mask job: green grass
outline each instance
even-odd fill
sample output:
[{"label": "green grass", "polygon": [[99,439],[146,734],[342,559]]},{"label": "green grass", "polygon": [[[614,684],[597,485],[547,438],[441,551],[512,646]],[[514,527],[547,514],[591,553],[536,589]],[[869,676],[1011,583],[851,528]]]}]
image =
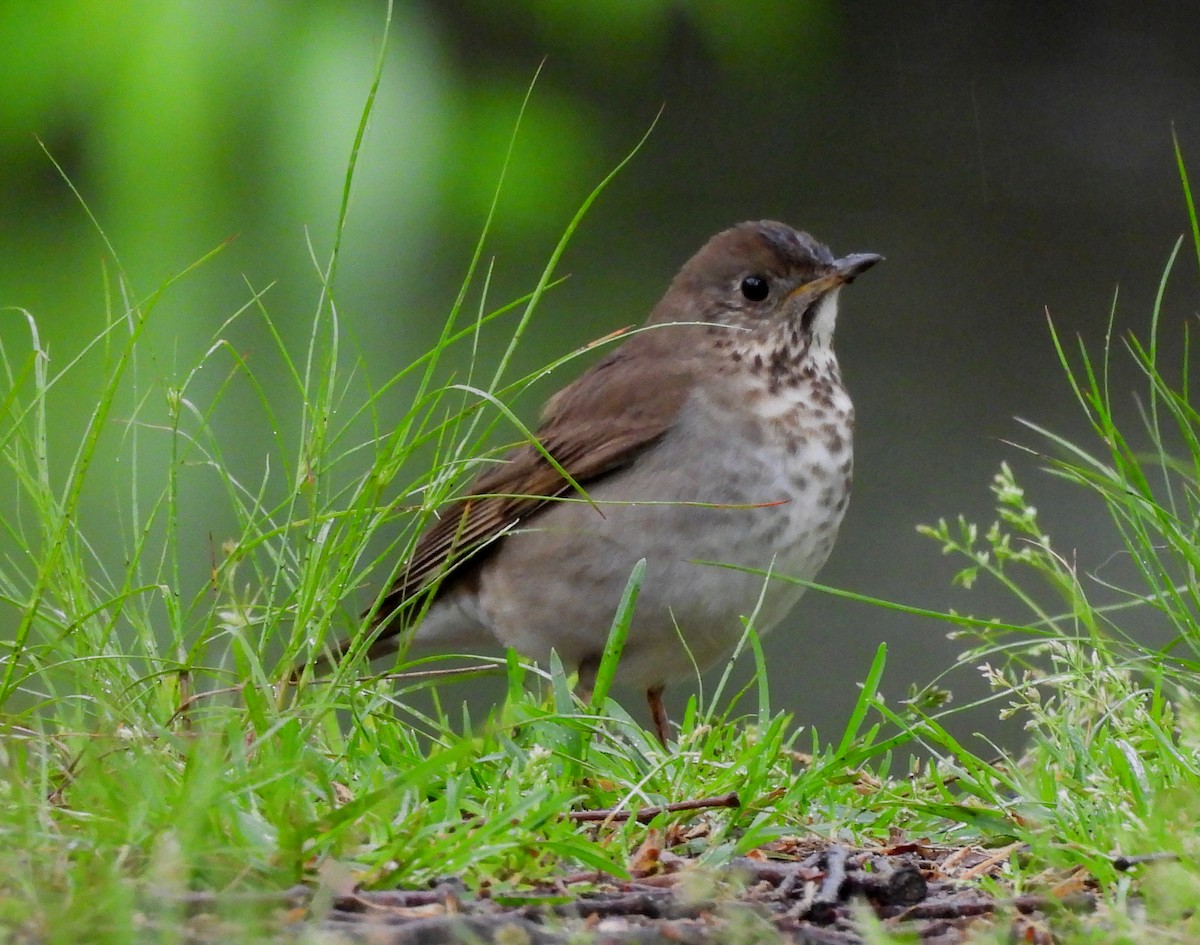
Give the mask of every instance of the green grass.
[{"label": "green grass", "polygon": [[[887,653],[881,649],[843,732],[825,738],[772,708],[756,637],[748,630],[741,653],[760,670],[744,692],[728,682],[688,705],[677,745],[667,752],[614,699],[608,685],[640,577],[614,623],[613,646],[590,704],[579,703],[560,667],[526,667],[515,656],[476,664],[506,681],[506,697],[487,717],[470,718],[412,665],[380,678],[353,655],[327,676],[289,684],[289,671],[359,624],[364,587],[382,588],[433,511],[460,488],[489,442],[528,435],[506,404],[538,375],[509,380],[512,353],[554,276],[562,248],[607,178],[580,208],[529,295],[499,306],[488,302],[484,231],[437,344],[394,376],[373,387],[333,299],[338,248],[321,270],[321,294],[303,345],[294,351],[256,287],[191,365],[165,376],[144,364],[146,337],[171,293],[187,292],[187,273],[143,298],[127,282],[113,253],[107,325],[81,352],[48,360],[33,313],[7,313],[25,334],[0,334],[0,447],[7,504],[0,519],[0,606],[13,635],[0,643],[0,941],[106,942],[178,937],[185,891],[281,889],[294,883],[412,885],[455,874],[472,887],[518,888],[582,868],[622,875],[648,832],[696,816],[681,813],[586,828],[566,816],[572,809],[651,806],[738,791],[741,807],[706,812],[707,829],[682,845],[713,868],[770,840],[797,833],[872,844],[900,834],[997,846],[1017,840],[1004,891],[1049,888],[1078,870],[1097,881],[1107,904],[1101,925],[1064,916],[1063,940],[1166,941],[1193,933],[1200,785],[1197,702],[1200,424],[1185,377],[1172,383],[1159,368],[1157,307],[1147,341],[1110,339],[1098,360],[1053,334],[1069,384],[1096,432],[1092,446],[1037,430],[1049,471],[1089,492],[1117,527],[1137,583],[1105,588],[1052,547],[1022,489],[1006,466],[994,481],[999,519],[991,527],[942,522],[926,531],[964,564],[958,583],[997,580],[1030,614],[1022,625],[927,612],[967,642],[961,667],[985,667],[996,711],[1025,721],[1027,746],[981,754],[955,739],[953,714],[933,687],[894,707],[877,695]],[[1115,356],[1133,357],[1146,378],[1141,429],[1119,430],[1112,417],[1129,392],[1109,390],[1108,365]],[[497,363],[449,377],[445,363],[497,321],[512,339]],[[281,383],[265,384],[231,340],[248,321],[266,332]],[[190,513],[216,496],[231,527],[214,537],[211,561],[198,568]],[[1122,629],[1133,610],[1152,612],[1169,631],[1170,643],[1150,649]],[[227,459],[231,443],[261,423],[263,458],[249,469]],[[72,429],[59,401],[86,384],[91,411]],[[233,898],[225,914],[252,941],[261,916]],[[1152,866],[1120,870],[1115,854],[1176,853]],[[106,475],[114,459],[130,472],[123,487]],[[1200,234],[1180,161],[1198,259]]]}]

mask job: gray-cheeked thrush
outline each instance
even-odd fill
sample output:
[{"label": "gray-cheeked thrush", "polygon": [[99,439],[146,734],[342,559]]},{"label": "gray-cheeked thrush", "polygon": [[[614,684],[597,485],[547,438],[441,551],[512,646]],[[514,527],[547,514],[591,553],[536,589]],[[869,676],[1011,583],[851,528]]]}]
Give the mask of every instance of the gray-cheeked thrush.
[{"label": "gray-cheeked thrush", "polygon": [[[646,573],[616,678],[645,690],[660,740],[667,742],[667,718],[661,697],[665,683],[716,663],[735,646],[750,615],[759,634],[770,630],[788,613],[804,590],[801,586],[711,564],[717,562],[810,580],[831,552],[851,491],[854,413],[832,346],[840,288],[882,258],[868,253],[835,258],[824,244],[781,223],[766,221],[739,224],[716,235],[684,265],[642,329],[548,400],[535,437],[584,492],[587,501],[556,501],[579,493],[535,445],[523,444],[476,478],[466,496],[441,509],[374,613],[370,659],[395,650],[428,592],[436,595],[413,634],[412,644],[443,649],[502,643],[543,662],[554,649],[568,668],[578,668],[581,688],[591,688],[614,614],[635,563],[644,557]],[[356,642],[348,639],[333,648],[336,657]]]}]

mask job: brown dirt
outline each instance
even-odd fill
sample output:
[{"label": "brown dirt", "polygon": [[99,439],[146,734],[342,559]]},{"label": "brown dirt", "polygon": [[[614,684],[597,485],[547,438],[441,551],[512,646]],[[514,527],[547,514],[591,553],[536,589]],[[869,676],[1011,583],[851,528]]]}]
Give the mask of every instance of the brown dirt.
[{"label": "brown dirt", "polygon": [[863,925],[872,918],[889,931],[906,933],[929,945],[965,942],[980,925],[1008,927],[1010,941],[1051,943],[1048,917],[1063,910],[1092,911],[1096,899],[1084,882],[1066,882],[1053,895],[998,898],[982,891],[978,880],[998,873],[1017,849],[950,848],[910,841],[876,849],[851,849],[836,845],[792,841],[773,844],[714,873],[646,844],[634,857],[633,879],[621,880],[593,872],[576,874],[531,890],[469,892],[454,880],[424,890],[358,891],[336,896],[316,915],[310,899],[293,917],[294,925],[376,945],[452,945],[475,943],[554,945],[592,940],[605,945],[706,945],[730,942],[787,942],[820,945],[857,945],[864,942]]}]

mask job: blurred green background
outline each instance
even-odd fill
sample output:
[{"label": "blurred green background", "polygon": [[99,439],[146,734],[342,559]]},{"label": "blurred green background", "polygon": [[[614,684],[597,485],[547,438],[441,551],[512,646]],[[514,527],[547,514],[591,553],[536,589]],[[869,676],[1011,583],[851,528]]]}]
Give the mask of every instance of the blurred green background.
[{"label": "blurred green background", "polygon": [[[1119,581],[1118,547],[1097,506],[1042,476],[1002,439],[1034,440],[1012,420],[1015,414],[1074,435],[1083,429],[1049,342],[1044,316],[1098,344],[1119,285],[1118,327],[1145,333],[1163,265],[1188,220],[1172,154],[1172,128],[1200,181],[1200,5],[816,2],[431,0],[397,4],[383,79],[354,188],[337,286],[338,312],[377,384],[432,343],[457,291],[492,196],[523,94],[543,59],[486,251],[497,262],[490,297],[497,303],[529,290],[575,207],[665,109],[647,145],[586,218],[563,263],[571,278],[544,301],[519,360],[526,370],[645,315],[679,265],[712,233],[736,221],[770,216],[810,230],[839,252],[881,251],[888,261],[846,294],[838,350],[859,411],[856,494],[824,582],[905,603],[998,615],[1010,610],[1001,596],[951,589],[952,566],[913,526],[959,512],[990,522],[989,480],[1002,458],[1012,460],[1044,509],[1045,526],[1082,569]],[[38,142],[39,138],[93,210],[140,298],[224,240],[236,240],[164,298],[146,372],[165,380],[193,365],[256,288],[276,321],[301,346],[321,287],[307,244],[326,261],[354,133],[370,83],[387,9],[382,1],[65,2],[0,4],[0,304],[29,310],[59,366],[105,325],[105,250],[100,236]],[[945,666],[957,650],[938,626],[812,593],[767,643],[775,699],[826,730],[842,721],[879,640],[891,643],[887,691],[897,694]],[[1183,257],[1164,300],[1163,343],[1177,346],[1197,307],[1195,260]],[[222,514],[199,501],[194,517],[196,582],[204,581]],[[266,338],[240,323],[228,334],[266,383],[279,369]],[[224,447],[234,469],[261,467],[262,439],[240,432],[232,409]],[[88,408],[88,367],[58,394],[64,412]],[[120,554],[119,536],[104,547],[108,493],[95,489],[97,555]],[[5,344],[20,345],[24,321],[9,309],[0,328]],[[1005,737],[986,713],[962,724]],[[68,457],[72,424],[62,423],[55,448]],[[1136,372],[1120,370],[1113,386],[1132,391]],[[116,463],[103,474],[118,485],[129,472]]]}]

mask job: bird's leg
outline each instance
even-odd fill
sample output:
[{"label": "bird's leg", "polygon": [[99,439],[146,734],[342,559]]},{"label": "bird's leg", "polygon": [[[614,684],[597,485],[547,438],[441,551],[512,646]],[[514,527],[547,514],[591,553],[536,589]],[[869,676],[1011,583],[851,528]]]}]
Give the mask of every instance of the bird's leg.
[{"label": "bird's leg", "polygon": [[667,741],[669,722],[668,715],[662,698],[665,686],[660,684],[648,689],[646,695],[647,701],[656,732],[661,744],[667,748]]},{"label": "bird's leg", "polygon": [[582,660],[578,668],[575,690],[577,696],[581,702],[590,707],[597,708],[591,705],[593,697],[599,665],[599,660],[592,658]]}]

